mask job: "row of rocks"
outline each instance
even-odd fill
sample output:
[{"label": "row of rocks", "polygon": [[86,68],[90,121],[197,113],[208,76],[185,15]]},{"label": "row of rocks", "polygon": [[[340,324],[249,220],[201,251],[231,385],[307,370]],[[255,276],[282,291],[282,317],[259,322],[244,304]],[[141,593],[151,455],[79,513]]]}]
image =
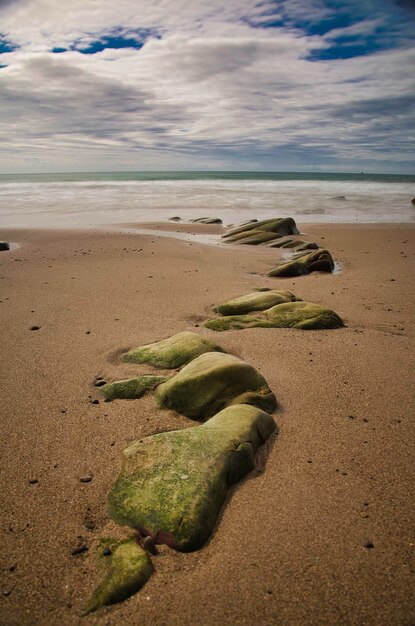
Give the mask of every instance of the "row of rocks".
[{"label": "row of rocks", "polygon": [[124,355],[123,360],[168,369],[183,368],[171,376],[148,375],[129,380],[105,384],[100,389],[107,398],[136,398],[153,390],[160,409],[172,409],[194,420],[207,420],[202,424],[181,430],[156,434],[131,443],[123,452],[121,472],[109,495],[109,510],[111,518],[118,523],[134,528],[137,534],[135,538],[120,542],[107,538],[111,545],[110,556],[105,559],[107,575],[85,608],[86,614],[102,606],[118,602],[138,591],[151,575],[153,568],[150,557],[143,547],[163,543],[178,551],[193,551],[201,547],[211,534],[229,488],[254,468],[256,451],[277,427],[270,414],[278,403],[262,375],[254,368],[196,333],[183,332],[167,339],[132,350]]},{"label": "row of rocks", "polygon": [[314,271],[332,272],[335,266],[333,259],[329,251],[325,249],[320,249],[316,243],[293,238],[289,235],[298,235],[299,231],[293,218],[276,218],[259,221],[251,220],[227,231],[222,237],[226,243],[231,243],[263,246],[293,250],[298,253],[307,250],[314,250],[314,252],[303,254],[297,254],[290,260],[280,262],[277,267],[268,272],[268,276],[275,277],[290,277],[308,274]]}]

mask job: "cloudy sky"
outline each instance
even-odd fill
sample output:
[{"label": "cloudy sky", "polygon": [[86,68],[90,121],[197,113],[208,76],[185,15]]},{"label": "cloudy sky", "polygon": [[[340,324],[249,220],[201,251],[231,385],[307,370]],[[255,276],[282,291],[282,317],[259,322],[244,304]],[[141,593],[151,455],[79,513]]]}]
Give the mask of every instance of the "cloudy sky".
[{"label": "cloudy sky", "polygon": [[415,172],[414,146],[415,78],[415,0],[115,0],[0,0],[0,172],[184,169],[238,169]]}]

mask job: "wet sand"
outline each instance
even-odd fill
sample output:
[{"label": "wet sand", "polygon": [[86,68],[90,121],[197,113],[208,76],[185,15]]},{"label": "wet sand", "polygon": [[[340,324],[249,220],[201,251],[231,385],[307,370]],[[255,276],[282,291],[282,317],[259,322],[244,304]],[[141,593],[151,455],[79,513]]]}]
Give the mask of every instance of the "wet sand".
[{"label": "wet sand", "polygon": [[[19,249],[0,253],[1,379],[1,546],[0,624],[4,625],[55,624],[175,626],[222,625],[411,625],[415,624],[414,397],[414,334],[415,225],[302,226],[307,238],[329,248],[342,270],[334,275],[314,274],[293,279],[274,279],[263,276],[280,256],[277,250],[247,246],[213,246],[152,235],[106,232],[2,231],[1,238],[20,243]],[[79,612],[99,578],[92,556],[98,540],[115,529],[108,520],[106,497],[119,469],[118,454],[131,439],[186,425],[186,418],[157,409],[153,398],[103,403],[93,382],[96,375],[111,380],[148,372],[149,368],[119,362],[119,352],[192,328],[213,339],[263,373],[281,405],[274,416],[281,432],[270,446],[264,472],[251,475],[232,491],[211,540],[200,552],[181,555],[163,547],[154,559],[156,573],[139,593],[123,603],[82,619]],[[309,332],[285,329],[253,329],[215,333],[200,327],[212,305],[262,286],[292,290],[298,297],[331,307],[347,322],[345,329]],[[191,225],[191,232],[214,234],[220,228]],[[73,557],[71,551],[85,544],[89,551]],[[80,477],[90,474],[93,480],[82,484]]]}]

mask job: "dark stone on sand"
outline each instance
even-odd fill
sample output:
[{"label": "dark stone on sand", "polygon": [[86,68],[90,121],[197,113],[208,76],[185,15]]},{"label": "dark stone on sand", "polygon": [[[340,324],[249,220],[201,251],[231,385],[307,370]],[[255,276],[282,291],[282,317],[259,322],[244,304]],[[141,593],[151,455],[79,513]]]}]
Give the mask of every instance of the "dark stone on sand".
[{"label": "dark stone on sand", "polygon": [[76,556],[84,553],[88,551],[89,549],[87,545],[86,544],[83,544],[79,545],[71,551],[72,556]]},{"label": "dark stone on sand", "polygon": [[84,475],[79,478],[80,482],[83,483],[87,483],[91,482],[93,478],[92,475],[91,475],[87,474],[89,475]]},{"label": "dark stone on sand", "polygon": [[0,241],[0,251],[5,251],[10,250],[10,244],[8,242],[4,241]]},{"label": "dark stone on sand", "polygon": [[31,332],[32,331],[35,331],[40,329],[40,326],[34,325],[30,327]]},{"label": "dark stone on sand", "polygon": [[172,217],[168,218],[170,220],[168,221],[173,221],[178,222],[176,221],[181,221],[181,218],[177,216]]},{"label": "dark stone on sand", "polygon": [[96,380],[94,384],[95,387],[101,387],[105,385],[106,385],[106,381],[102,379],[98,379],[100,380]]},{"label": "dark stone on sand", "polygon": [[414,198],[412,198],[411,202],[414,206],[415,204],[415,196]]},{"label": "dark stone on sand", "polygon": [[215,525],[229,488],[255,467],[255,452],[277,427],[271,416],[256,407],[238,404],[225,409],[203,424],[177,431],[164,432],[132,442],[123,452],[121,473],[109,496],[110,515],[118,523],[136,528],[142,536],[150,536],[155,543],[164,543],[177,550],[192,551],[201,547],[209,537]]},{"label": "dark stone on sand", "polygon": [[200,218],[192,219],[191,222],[193,223],[212,224],[221,224],[223,223],[221,219],[220,218],[202,217],[204,218]]}]

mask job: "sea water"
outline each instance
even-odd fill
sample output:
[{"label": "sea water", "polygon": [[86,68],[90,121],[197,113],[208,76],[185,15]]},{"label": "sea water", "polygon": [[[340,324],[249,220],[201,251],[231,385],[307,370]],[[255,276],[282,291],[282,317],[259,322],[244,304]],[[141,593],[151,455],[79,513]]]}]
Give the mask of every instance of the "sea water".
[{"label": "sea water", "polygon": [[278,216],[292,216],[299,223],[409,223],[415,221],[415,206],[410,202],[415,194],[415,176],[407,175],[245,172],[106,172],[98,173],[0,175],[0,227],[86,228],[154,221],[162,221],[176,216],[186,220],[207,216],[222,218],[224,224],[238,223],[252,218],[263,219]]}]

